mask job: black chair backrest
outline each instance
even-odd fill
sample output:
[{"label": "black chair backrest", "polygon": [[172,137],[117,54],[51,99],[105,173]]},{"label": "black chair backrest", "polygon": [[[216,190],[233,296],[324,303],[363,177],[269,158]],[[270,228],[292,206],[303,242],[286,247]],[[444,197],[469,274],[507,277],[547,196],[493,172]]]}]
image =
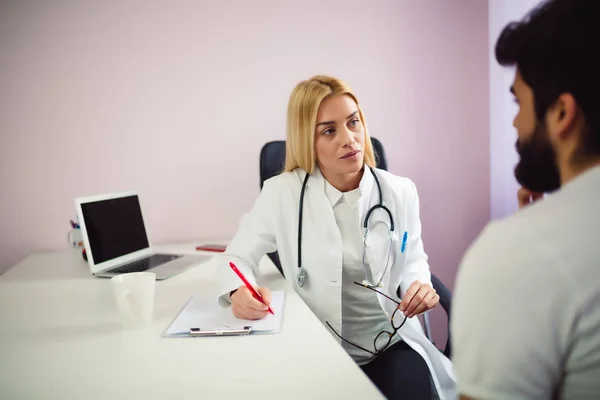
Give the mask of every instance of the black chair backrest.
[{"label": "black chair backrest", "polygon": [[[260,157],[260,188],[262,189],[264,182],[268,179],[281,173],[285,164],[285,150],[286,142],[283,140],[277,140],[266,143],[261,150]],[[371,138],[376,160],[376,167],[385,170],[389,169],[382,143],[377,138]]]},{"label": "black chair backrest", "polygon": [[431,277],[432,285],[440,297],[440,304],[445,311],[448,317],[447,332],[448,332],[447,339],[446,343],[444,347],[443,352],[448,358],[451,358],[452,347],[451,343],[450,322],[451,309],[452,295],[450,291],[443,283],[438,277],[431,273]]}]

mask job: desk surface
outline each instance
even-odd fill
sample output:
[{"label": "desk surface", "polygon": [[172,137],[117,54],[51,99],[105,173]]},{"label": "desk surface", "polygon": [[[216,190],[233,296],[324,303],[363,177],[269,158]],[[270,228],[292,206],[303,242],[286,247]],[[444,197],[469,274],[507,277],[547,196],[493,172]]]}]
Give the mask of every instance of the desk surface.
[{"label": "desk surface", "polygon": [[[120,326],[109,279],[94,278],[77,250],[32,255],[0,277],[0,398],[120,399],[189,398],[214,399],[244,398],[279,399],[380,399],[381,395],[368,379],[280,275],[266,256],[261,263],[262,276],[261,283],[274,290],[283,289],[287,294],[282,332],[274,335],[210,338],[164,338],[160,336],[192,294],[212,292],[214,285],[214,264],[212,260],[164,281],[157,282],[153,326],[139,331],[123,331]],[[157,250],[196,254],[193,245],[163,246]]]}]

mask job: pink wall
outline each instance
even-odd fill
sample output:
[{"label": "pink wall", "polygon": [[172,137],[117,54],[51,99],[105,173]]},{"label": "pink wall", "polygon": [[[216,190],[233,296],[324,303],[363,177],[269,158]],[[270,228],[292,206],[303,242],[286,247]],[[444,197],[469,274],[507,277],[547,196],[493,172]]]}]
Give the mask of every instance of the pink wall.
[{"label": "pink wall", "polygon": [[420,191],[425,244],[433,271],[451,286],[462,252],[489,219],[488,3],[479,0],[431,1],[375,1],[371,2],[314,0],[299,2],[256,1],[98,2],[36,1],[3,3],[0,15],[0,65],[1,191],[0,272],[33,252],[66,248],[65,235],[74,212],[73,197],[119,190],[140,190],[148,228],[154,243],[231,237],[242,213],[249,209],[259,191],[258,154],[264,141],[284,138],[286,103],[295,82],[317,73],[334,74],[348,81],[359,95],[373,136],[382,140],[387,149],[391,172],[412,177]]},{"label": "pink wall", "polygon": [[489,0],[489,50],[490,64],[489,68],[490,102],[490,145],[491,219],[499,219],[514,213],[518,207],[516,193],[519,187],[514,177],[514,167],[518,161],[518,155],[514,148],[517,136],[512,123],[518,109],[513,96],[509,91],[514,79],[514,68],[501,67],[496,61],[494,51],[496,42],[502,30],[510,21],[519,20],[540,2],[539,0],[526,0],[507,2]]}]

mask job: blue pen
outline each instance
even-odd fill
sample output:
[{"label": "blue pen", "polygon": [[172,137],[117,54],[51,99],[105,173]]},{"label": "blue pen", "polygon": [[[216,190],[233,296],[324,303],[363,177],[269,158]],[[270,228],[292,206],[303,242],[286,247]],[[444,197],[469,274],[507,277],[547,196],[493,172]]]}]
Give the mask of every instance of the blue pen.
[{"label": "blue pen", "polygon": [[401,253],[403,253],[405,252],[407,240],[408,236],[407,231],[405,231],[403,236],[401,248]]}]

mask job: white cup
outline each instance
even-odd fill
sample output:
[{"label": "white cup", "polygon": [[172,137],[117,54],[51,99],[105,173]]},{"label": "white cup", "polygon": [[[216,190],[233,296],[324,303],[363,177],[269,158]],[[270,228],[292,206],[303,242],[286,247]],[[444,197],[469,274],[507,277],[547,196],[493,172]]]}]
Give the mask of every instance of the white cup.
[{"label": "white cup", "polygon": [[78,229],[73,229],[69,231],[68,232],[67,237],[67,241],[71,246],[75,248],[84,246],[83,245],[83,239],[82,235],[81,230],[77,228]]},{"label": "white cup", "polygon": [[117,275],[111,278],[113,290],[120,319],[125,329],[137,329],[148,326],[152,323],[154,306],[155,281],[156,277],[155,273],[149,272],[135,272]]}]

